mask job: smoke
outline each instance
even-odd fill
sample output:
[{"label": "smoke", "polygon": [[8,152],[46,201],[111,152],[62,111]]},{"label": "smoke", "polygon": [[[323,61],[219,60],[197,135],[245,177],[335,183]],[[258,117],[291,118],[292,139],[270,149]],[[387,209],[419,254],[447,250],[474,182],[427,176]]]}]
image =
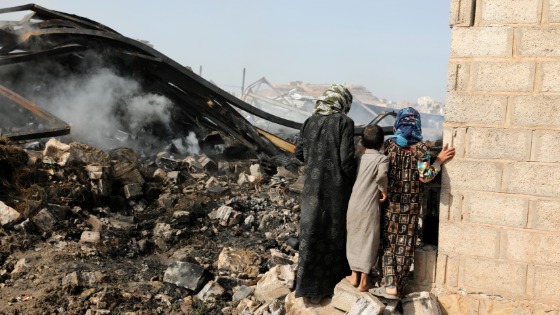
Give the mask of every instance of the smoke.
[{"label": "smoke", "polygon": [[[171,127],[173,102],[165,96],[144,91],[139,83],[132,78],[121,76],[97,55],[86,54],[78,70],[69,71],[58,63],[45,61],[30,66],[25,64],[14,67],[1,67],[0,72],[4,83],[49,112],[70,124],[72,137],[78,141],[94,145],[106,150],[118,147],[129,147],[146,154],[152,154],[168,145],[174,136]],[[195,134],[191,132],[185,139],[183,147],[184,153],[199,152],[198,141]]]},{"label": "smoke", "polygon": [[199,155],[200,153],[200,147],[195,133],[191,131],[188,135],[187,137],[183,138],[174,139],[172,142],[175,146],[180,154],[185,155]]}]

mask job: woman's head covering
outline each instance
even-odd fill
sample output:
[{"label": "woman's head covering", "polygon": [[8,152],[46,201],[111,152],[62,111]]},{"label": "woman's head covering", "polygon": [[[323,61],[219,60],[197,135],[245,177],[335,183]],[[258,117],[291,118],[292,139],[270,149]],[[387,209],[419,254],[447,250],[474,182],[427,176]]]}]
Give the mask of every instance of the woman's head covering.
[{"label": "woman's head covering", "polygon": [[402,147],[408,147],[422,141],[422,136],[421,121],[420,114],[415,109],[411,107],[407,107],[400,110],[397,114],[396,120],[394,126],[394,135],[392,139],[395,143]]},{"label": "woman's head covering", "polygon": [[316,101],[314,113],[322,115],[329,115],[341,112],[347,114],[350,109],[353,98],[351,94],[347,88],[341,85],[337,84],[333,84],[331,87],[324,91],[322,95]]}]

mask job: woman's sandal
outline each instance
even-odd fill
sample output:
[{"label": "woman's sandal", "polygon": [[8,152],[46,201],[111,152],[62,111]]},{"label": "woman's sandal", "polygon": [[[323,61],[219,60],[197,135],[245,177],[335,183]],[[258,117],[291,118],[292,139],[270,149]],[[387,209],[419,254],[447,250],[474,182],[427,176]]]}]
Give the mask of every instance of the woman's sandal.
[{"label": "woman's sandal", "polygon": [[399,297],[397,295],[389,294],[386,292],[386,288],[383,286],[379,287],[377,287],[369,290],[370,293],[376,296],[382,297],[386,299],[390,299],[394,300],[395,299],[399,299]]}]

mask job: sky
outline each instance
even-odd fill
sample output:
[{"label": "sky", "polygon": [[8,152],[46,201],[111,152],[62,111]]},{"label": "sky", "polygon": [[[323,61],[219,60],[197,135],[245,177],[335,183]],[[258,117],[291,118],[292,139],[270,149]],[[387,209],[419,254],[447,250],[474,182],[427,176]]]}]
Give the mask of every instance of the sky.
[{"label": "sky", "polygon": [[[420,1],[416,0],[349,0],[343,1],[321,0],[284,0],[280,1],[264,0],[112,0],[79,1],[73,0],[36,0],[34,3],[50,9],[81,16],[103,24],[128,37],[148,41],[159,51],[182,65],[189,66],[203,77],[229,92],[240,96],[244,69],[246,86],[264,77],[273,84],[285,84],[291,81],[320,84],[362,84],[376,96],[394,101],[416,101],[419,96],[430,96],[440,101],[445,101],[448,62],[451,31],[449,27],[449,0]],[[24,0],[0,0],[0,8],[32,3]],[[0,20],[6,19],[7,15],[0,15]]]}]

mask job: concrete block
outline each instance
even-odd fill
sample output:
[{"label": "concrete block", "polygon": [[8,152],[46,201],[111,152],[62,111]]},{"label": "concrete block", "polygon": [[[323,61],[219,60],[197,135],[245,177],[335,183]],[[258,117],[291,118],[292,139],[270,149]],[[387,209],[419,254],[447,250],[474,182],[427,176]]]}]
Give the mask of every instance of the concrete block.
[{"label": "concrete block", "polygon": [[513,33],[513,28],[508,25],[503,27],[454,27],[451,36],[451,57],[512,57]]},{"label": "concrete block", "polygon": [[361,315],[365,314],[378,315],[383,314],[385,309],[386,309],[385,305],[372,295],[368,294],[361,296],[348,312],[347,315]]},{"label": "concrete block", "polygon": [[520,56],[552,57],[560,56],[560,27],[556,26],[551,27],[532,27],[516,28],[516,54]]},{"label": "concrete block", "polygon": [[462,221],[462,207],[462,202],[463,196],[460,192],[443,190],[440,195],[440,222],[453,221]]},{"label": "concrete block", "polygon": [[447,287],[456,288],[458,287],[459,270],[460,262],[460,258],[457,256],[448,256],[447,260],[445,282]]},{"label": "concrete block", "polygon": [[544,10],[543,14],[545,22],[554,23],[560,22],[560,0],[547,0],[549,1],[545,1]]},{"label": "concrete block", "polygon": [[558,284],[560,281],[560,267],[539,266],[535,266],[535,274],[533,286],[533,291],[534,297],[540,300],[554,304],[558,305],[558,301],[560,301],[560,290],[557,290]]},{"label": "concrete block", "polygon": [[445,164],[443,168],[442,179],[442,187],[457,190],[467,189],[483,191],[491,191],[498,192],[501,188],[502,173],[503,167],[502,163],[477,160],[478,161],[459,159],[453,159],[453,160]]},{"label": "concrete block", "polygon": [[444,224],[440,223],[439,230],[439,243],[438,252],[450,256],[456,255],[477,256],[490,258],[494,258],[498,256],[499,250],[500,232],[498,228],[464,223],[450,223]]},{"label": "concrete block", "polygon": [[493,294],[511,298],[520,296],[525,292],[526,282],[526,277],[527,265],[519,263],[507,261],[490,259],[486,259],[471,257],[467,257],[461,263],[459,285],[467,290],[467,292],[483,292],[486,294]]},{"label": "concrete block", "polygon": [[557,249],[557,245],[560,241],[560,234],[550,234],[537,231],[523,230],[525,231],[515,230],[506,230],[502,233],[501,258],[512,260],[521,261],[528,263],[534,263],[556,265],[560,265],[560,253]]},{"label": "concrete block", "polygon": [[520,96],[511,98],[510,123],[515,126],[536,127],[545,127],[560,128],[560,111],[557,110],[557,106],[560,102],[560,96]]},{"label": "concrete block", "polygon": [[437,254],[436,269],[436,285],[441,286],[445,284],[445,280],[447,264],[447,257],[449,256],[442,254]]},{"label": "concrete block", "polygon": [[448,93],[445,106],[445,122],[469,123],[473,123],[491,125],[501,125],[505,122],[507,101],[507,97],[503,96],[489,95],[478,95],[458,93]]},{"label": "concrete block", "polygon": [[535,315],[530,312],[530,308],[527,304],[519,303],[518,301],[490,299],[481,299],[480,302],[478,315],[523,315],[528,314]]},{"label": "concrete block", "polygon": [[404,298],[402,300],[403,312],[404,314],[427,315],[439,315],[443,314],[441,310],[436,297],[433,293],[427,292],[415,292],[410,294],[409,294]]},{"label": "concrete block", "polygon": [[476,159],[500,159],[520,161],[529,161],[533,135],[531,130],[517,130],[507,129],[485,128],[470,127],[467,132],[467,145],[465,157]]},{"label": "concrete block", "polygon": [[83,243],[98,243],[100,240],[100,232],[96,231],[85,231],[81,233],[80,242]]},{"label": "concrete block", "polygon": [[527,217],[529,202],[528,198],[516,197],[510,195],[502,194],[478,192],[465,193],[463,204],[464,220],[475,223],[488,224],[524,228],[527,223]]},{"label": "concrete block", "polygon": [[[541,65],[542,80],[541,87],[541,92],[560,92],[560,73],[559,75],[560,67],[560,63],[556,62],[543,62]],[[560,36],[560,31],[558,35]],[[560,46],[560,40],[559,43]]]},{"label": "concrete block", "polygon": [[472,26],[474,18],[474,6],[475,0],[451,0],[450,9],[450,27],[459,26]]},{"label": "concrete block", "polygon": [[560,232],[560,200],[534,200],[530,201],[529,205],[528,228],[538,230],[544,230]]},{"label": "concrete block", "polygon": [[478,311],[479,309],[479,300],[472,297],[468,295],[461,294],[439,293],[438,296],[438,302],[440,303],[441,307],[445,314],[454,315],[454,314],[475,315],[480,315]]},{"label": "concrete block", "polygon": [[465,146],[466,132],[468,128],[462,127],[456,127],[452,128],[448,127],[444,127],[443,140],[443,144],[449,144],[450,147],[454,147],[456,149],[456,153],[455,157],[464,157]]},{"label": "concrete block", "polygon": [[560,162],[560,146],[550,144],[556,144],[560,143],[560,131],[554,130],[535,130],[533,133],[533,141],[531,161],[542,162],[553,162],[557,163]]},{"label": "concrete block", "polygon": [[54,138],[50,138],[45,145],[45,148],[43,152],[43,163],[48,164],[57,164],[61,166],[65,166],[65,165],[68,160],[70,156],[70,145],[61,142]]},{"label": "concrete block", "polygon": [[435,248],[424,247],[416,249],[414,255],[414,284],[419,285],[427,286],[431,286],[435,283],[436,279],[436,259],[437,253]]},{"label": "concrete block", "polygon": [[541,19],[541,0],[517,0],[513,1],[491,0],[479,0],[477,3],[477,23],[482,25],[495,24],[539,24]]},{"label": "concrete block", "polygon": [[560,164],[519,162],[506,165],[504,169],[503,188],[504,191],[509,193],[524,194],[538,196],[560,197],[560,190],[557,188],[560,187],[560,177],[556,175],[560,173]]},{"label": "concrete block", "polygon": [[535,62],[481,62],[471,64],[471,79],[470,90],[478,91],[509,92],[529,92],[533,90],[535,66]]},{"label": "concrete block", "polygon": [[463,91],[467,90],[469,84],[470,70],[470,64],[460,63],[456,63],[450,62],[448,69],[447,91]]},{"label": "concrete block", "polygon": [[361,293],[345,279],[344,279],[335,286],[334,290],[334,294],[331,301],[331,305],[336,308],[345,312],[349,311],[352,307],[358,300],[361,296],[368,293]]},{"label": "concrete block", "polygon": [[142,186],[138,184],[128,184],[123,187],[125,196],[128,199],[130,199],[138,197],[143,195],[143,193]]}]

